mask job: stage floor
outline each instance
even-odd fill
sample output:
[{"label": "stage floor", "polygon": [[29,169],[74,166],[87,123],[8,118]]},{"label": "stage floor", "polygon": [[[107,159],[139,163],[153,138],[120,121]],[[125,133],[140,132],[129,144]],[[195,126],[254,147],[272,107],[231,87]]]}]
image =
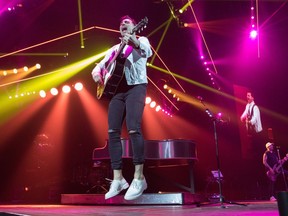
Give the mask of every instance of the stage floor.
[{"label": "stage floor", "polygon": [[[200,206],[192,205],[31,205],[27,204],[23,205],[0,205],[0,215],[7,215],[44,216],[80,216],[93,216],[97,215],[106,216],[118,216],[116,215],[131,216],[137,215],[146,216],[169,215],[186,216],[190,215],[205,216],[244,216],[262,216],[266,215],[273,216],[279,216],[277,202],[255,201],[247,201],[243,202],[237,202],[237,204],[223,204],[219,203],[209,204],[204,203]],[[245,206],[239,204],[248,204]]]}]

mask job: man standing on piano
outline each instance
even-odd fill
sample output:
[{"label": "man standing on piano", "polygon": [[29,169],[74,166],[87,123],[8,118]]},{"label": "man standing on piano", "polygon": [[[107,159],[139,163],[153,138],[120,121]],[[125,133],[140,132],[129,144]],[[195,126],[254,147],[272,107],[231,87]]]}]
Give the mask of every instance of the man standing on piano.
[{"label": "man standing on piano", "polygon": [[[152,52],[149,41],[146,37],[141,37],[137,38],[134,31],[136,24],[135,20],[126,15],[120,19],[120,24],[121,42],[109,49],[106,55],[100,63],[93,69],[92,74],[93,78],[96,83],[103,83],[103,71],[109,60],[113,59],[113,55],[119,50],[121,51],[115,62],[122,64],[121,73],[123,74],[115,92],[111,97],[108,110],[108,122],[109,152],[111,160],[111,165],[113,172],[113,179],[109,190],[105,195],[105,199],[111,198],[117,195],[123,190],[128,189],[124,197],[127,200],[132,200],[137,198],[142,195],[143,191],[147,189],[147,184],[143,172],[145,158],[144,153],[144,140],[141,127],[144,108],[145,104],[147,85],[148,81],[147,76],[147,70],[146,66],[147,60],[152,54]],[[122,155],[121,132],[124,119],[126,117],[126,124],[133,151],[133,163],[135,167],[133,180],[130,186],[122,175]],[[115,69],[119,69],[118,65]],[[115,72],[114,70],[112,77]]]}]

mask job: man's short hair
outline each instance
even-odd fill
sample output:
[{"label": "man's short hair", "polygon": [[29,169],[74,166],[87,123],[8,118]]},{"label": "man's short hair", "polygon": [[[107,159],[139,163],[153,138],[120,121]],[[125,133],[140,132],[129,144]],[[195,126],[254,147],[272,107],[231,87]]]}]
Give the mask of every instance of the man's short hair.
[{"label": "man's short hair", "polygon": [[254,92],[252,90],[248,89],[247,92],[248,94],[249,92],[254,99]]},{"label": "man's short hair", "polygon": [[135,20],[128,15],[124,15],[126,16],[122,16],[120,19],[120,24],[123,20],[127,19],[131,20],[134,25],[136,25],[137,24]]}]

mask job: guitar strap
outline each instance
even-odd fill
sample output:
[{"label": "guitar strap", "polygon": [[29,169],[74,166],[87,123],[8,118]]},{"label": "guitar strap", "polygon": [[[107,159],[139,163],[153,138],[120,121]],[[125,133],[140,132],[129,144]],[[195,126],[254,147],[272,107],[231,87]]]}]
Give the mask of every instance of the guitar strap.
[{"label": "guitar strap", "polygon": [[255,104],[254,104],[251,109],[251,111],[249,108],[248,112],[249,120],[251,120],[253,115]]},{"label": "guitar strap", "polygon": [[122,79],[121,77],[119,84],[118,82],[117,92],[121,92],[128,91],[131,86],[128,86],[127,83],[125,75],[123,69],[124,71],[124,66],[125,62],[130,54],[132,53],[133,49],[133,47],[128,45],[126,49],[123,49],[122,53],[116,58],[116,63],[115,72],[118,74],[122,74]]}]

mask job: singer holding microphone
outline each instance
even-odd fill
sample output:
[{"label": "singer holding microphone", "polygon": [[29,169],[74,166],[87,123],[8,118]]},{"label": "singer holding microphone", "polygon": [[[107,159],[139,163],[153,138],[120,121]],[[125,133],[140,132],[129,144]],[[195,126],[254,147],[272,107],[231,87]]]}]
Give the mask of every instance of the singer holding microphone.
[{"label": "singer holding microphone", "polygon": [[[117,195],[123,190],[128,189],[124,197],[127,200],[132,200],[137,198],[142,195],[143,191],[148,187],[143,173],[144,161],[144,140],[141,127],[146,96],[147,82],[147,70],[146,66],[147,60],[152,54],[149,41],[146,37],[136,37],[135,33],[132,33],[136,23],[134,19],[127,15],[120,18],[120,35],[121,33],[120,43],[109,49],[106,55],[92,71],[92,76],[95,82],[103,84],[103,71],[105,71],[107,65],[115,55],[119,54],[116,60],[116,66],[111,78],[116,72],[122,74],[117,89],[110,99],[108,111],[108,135],[109,139],[108,146],[111,162],[111,167],[113,171],[113,179],[111,183],[109,191],[105,195],[105,199],[111,198]],[[126,119],[127,130],[133,151],[133,162],[135,169],[133,179],[130,186],[123,176],[122,171],[122,152],[121,135],[123,120]]]}]

